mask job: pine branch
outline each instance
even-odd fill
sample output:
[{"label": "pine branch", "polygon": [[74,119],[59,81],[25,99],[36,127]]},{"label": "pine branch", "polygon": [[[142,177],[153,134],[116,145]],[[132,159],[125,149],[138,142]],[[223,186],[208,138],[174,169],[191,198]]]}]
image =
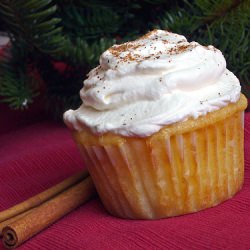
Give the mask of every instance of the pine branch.
[{"label": "pine branch", "polygon": [[52,4],[52,0],[17,0],[19,1],[11,0],[2,0],[0,3],[0,13],[2,18],[5,23],[12,40],[16,40],[24,42],[29,46],[29,51],[35,50],[41,53],[50,54],[51,56],[56,55],[61,51],[62,51],[64,39],[62,32],[62,27],[59,25],[62,19],[54,17],[57,9],[56,6]]},{"label": "pine branch", "polygon": [[74,0],[56,0],[57,5],[63,7],[65,6],[66,7],[74,5],[74,6],[82,8],[97,8],[101,7],[116,8],[118,9],[129,4],[129,5],[133,5],[134,4],[133,1],[127,0],[123,1],[117,0],[94,0],[90,1]]},{"label": "pine branch", "polygon": [[62,19],[62,23],[64,27],[64,31],[68,34],[72,36],[78,36],[83,37],[86,39],[92,38],[96,38],[100,36],[113,34],[118,31],[119,27],[121,23],[121,18],[116,12],[109,8],[100,7],[98,8],[84,8],[73,6],[64,7],[60,10],[61,14],[64,18]]},{"label": "pine branch", "polygon": [[38,83],[35,77],[33,72],[29,68],[28,61],[22,61],[21,65],[19,59],[23,59],[25,55],[12,48],[13,49],[6,49],[4,56],[0,62],[0,90],[1,102],[7,103],[11,108],[16,109],[24,109],[28,108],[33,101],[35,97],[39,95],[38,87]]},{"label": "pine branch", "polygon": [[115,39],[107,38],[99,38],[99,40],[92,40],[89,42],[83,38],[77,37],[74,39],[68,37],[65,44],[64,51],[65,57],[68,58],[69,63],[74,65],[78,65],[85,66],[85,68],[89,70],[91,68],[97,65],[100,54],[115,43]]},{"label": "pine branch", "polygon": [[210,25],[214,22],[215,22],[220,18],[227,16],[230,12],[237,8],[243,2],[240,0],[232,0],[234,1],[229,1],[229,2],[225,4],[219,5],[217,9],[213,9],[215,10],[211,13],[202,18],[203,25]]}]

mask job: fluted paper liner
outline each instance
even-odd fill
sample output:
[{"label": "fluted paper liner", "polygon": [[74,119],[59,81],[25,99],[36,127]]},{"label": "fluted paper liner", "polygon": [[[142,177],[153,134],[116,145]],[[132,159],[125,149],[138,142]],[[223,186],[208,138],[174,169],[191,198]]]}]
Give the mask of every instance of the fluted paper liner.
[{"label": "fluted paper liner", "polygon": [[123,218],[140,219],[154,219],[180,215],[197,211],[214,206],[231,197],[240,189],[243,183],[244,172],[243,137],[243,110],[247,104],[243,96],[237,104],[231,104],[226,108],[213,112],[207,116],[208,122],[204,117],[171,126],[149,137],[144,138],[126,137],[107,135],[98,139],[86,132],[76,132],[75,137],[102,201],[107,210],[112,214]]}]

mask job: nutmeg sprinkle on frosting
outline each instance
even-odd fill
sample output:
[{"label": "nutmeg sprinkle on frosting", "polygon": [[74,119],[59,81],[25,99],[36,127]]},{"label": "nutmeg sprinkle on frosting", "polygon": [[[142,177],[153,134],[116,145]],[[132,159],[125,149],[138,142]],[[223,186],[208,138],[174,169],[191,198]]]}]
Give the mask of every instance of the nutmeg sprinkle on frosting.
[{"label": "nutmeg sprinkle on frosting", "polygon": [[[185,51],[190,50],[197,46],[198,44],[194,42],[193,43],[189,43],[184,39],[179,40],[174,46],[169,40],[161,38],[161,34],[159,34],[158,30],[154,30],[139,38],[133,41],[118,45],[115,45],[108,49],[105,53],[110,55],[117,60],[117,64],[112,68],[117,68],[118,64],[129,63],[134,62],[138,63],[142,62],[146,60],[151,60],[160,59],[163,55],[164,57],[174,55],[185,52]],[[180,37],[175,36],[175,39],[178,39]],[[111,61],[108,59],[108,63]],[[174,34],[169,32],[168,32],[170,34]]]}]

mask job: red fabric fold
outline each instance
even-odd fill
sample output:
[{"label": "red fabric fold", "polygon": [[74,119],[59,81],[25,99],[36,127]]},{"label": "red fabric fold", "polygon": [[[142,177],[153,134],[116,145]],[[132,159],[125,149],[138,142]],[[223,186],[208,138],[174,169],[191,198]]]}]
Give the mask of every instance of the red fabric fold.
[{"label": "red fabric fold", "polygon": [[[113,217],[106,212],[98,198],[94,199],[77,209],[22,245],[18,249],[71,249],[189,249],[250,249],[250,127],[250,112],[245,115],[245,181],[242,190],[231,199],[215,207],[203,211],[188,215],[153,221],[126,220]],[[68,130],[64,127],[55,123],[44,121],[0,136],[0,211],[42,191],[78,171],[83,167],[80,156]],[[1,244],[0,249],[4,249]]]}]

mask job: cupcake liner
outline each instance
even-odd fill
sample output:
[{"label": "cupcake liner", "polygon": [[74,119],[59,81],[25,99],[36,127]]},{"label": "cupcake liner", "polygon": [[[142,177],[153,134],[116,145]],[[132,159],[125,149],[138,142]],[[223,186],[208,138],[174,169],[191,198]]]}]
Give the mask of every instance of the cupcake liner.
[{"label": "cupcake liner", "polygon": [[148,138],[129,138],[109,144],[107,139],[104,145],[88,144],[81,140],[81,136],[76,137],[86,164],[105,207],[112,214],[123,218],[138,219],[156,219],[190,213],[214,206],[234,195],[242,186],[244,173],[243,138],[243,112],[238,112],[224,120],[190,132],[169,135],[163,131]]}]

